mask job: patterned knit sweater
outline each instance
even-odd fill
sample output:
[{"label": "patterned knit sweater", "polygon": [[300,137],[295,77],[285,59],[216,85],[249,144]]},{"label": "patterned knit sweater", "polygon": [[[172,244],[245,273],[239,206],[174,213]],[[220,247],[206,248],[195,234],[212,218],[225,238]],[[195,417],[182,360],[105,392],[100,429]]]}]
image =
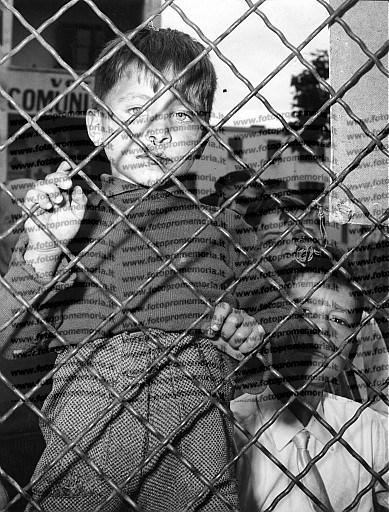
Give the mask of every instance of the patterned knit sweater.
[{"label": "patterned knit sweater", "polygon": [[[139,330],[138,322],[148,328],[156,328],[171,332],[181,332],[190,327],[194,331],[201,326],[195,321],[206,311],[207,303],[213,304],[224,293],[223,300],[257,317],[267,330],[272,329],[290,308],[273,304],[281,296],[264,274],[278,280],[270,264],[264,261],[249,273],[241,275],[253,260],[246,254],[257,257],[255,234],[239,215],[226,209],[211,222],[179,189],[172,186],[152,192],[146,199],[138,201],[149,190],[109,176],[102,176],[102,192],[122,213],[136,203],[135,207],[126,215],[127,221],[123,220],[115,225],[118,215],[98,194],[89,196],[87,211],[78,234],[69,248],[75,256],[93,242],[93,247],[81,254],[80,262],[95,279],[91,280],[83,271],[74,267],[56,284],[34,303],[34,308],[71,344],[77,344],[94,330],[93,339],[111,336],[120,332]],[[0,345],[4,356],[10,358],[39,349],[53,342],[53,336],[30,312],[25,312],[0,332]],[[25,263],[23,256],[28,239],[24,234],[18,242],[6,280],[23,299],[29,301],[48,283],[42,283],[31,267]],[[0,329],[24,306],[5,288],[1,288],[0,315]],[[70,262],[65,255],[59,266],[57,274]],[[122,304],[126,301],[125,309],[119,310],[118,301]],[[165,263],[169,258],[177,271]],[[218,209],[207,206],[213,215]],[[157,248],[160,254],[156,254],[151,246]]]}]

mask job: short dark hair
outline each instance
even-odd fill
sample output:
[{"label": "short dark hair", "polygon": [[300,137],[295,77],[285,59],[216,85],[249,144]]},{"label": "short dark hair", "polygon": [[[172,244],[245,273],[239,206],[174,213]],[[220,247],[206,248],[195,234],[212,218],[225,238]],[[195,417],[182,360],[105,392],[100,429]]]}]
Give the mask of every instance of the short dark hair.
[{"label": "short dark hair", "polygon": [[[152,27],[145,27],[135,34],[131,42],[159,72],[163,74],[170,70],[175,75],[179,74],[182,70],[204,51],[204,46],[184,32],[167,28],[156,29]],[[173,85],[177,90],[206,121],[210,118],[216,86],[216,73],[208,55],[205,55]],[[99,67],[95,73],[95,93],[103,101],[109,92],[128,70],[130,66],[134,66],[139,71],[147,75],[151,82],[153,88],[156,92],[161,82],[140,58],[125,43],[116,53]],[[109,42],[103,49],[98,57],[100,60],[118,44],[122,42],[122,38],[118,37]],[[126,36],[130,37],[133,32],[126,32]],[[95,104],[95,109],[100,107]]]}]

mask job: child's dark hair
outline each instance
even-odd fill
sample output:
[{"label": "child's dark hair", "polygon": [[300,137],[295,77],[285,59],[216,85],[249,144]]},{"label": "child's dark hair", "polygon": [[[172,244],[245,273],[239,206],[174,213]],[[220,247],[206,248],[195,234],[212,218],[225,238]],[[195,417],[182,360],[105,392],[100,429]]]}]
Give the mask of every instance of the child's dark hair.
[{"label": "child's dark hair", "polygon": [[[171,29],[155,29],[151,27],[145,27],[135,34],[131,42],[160,73],[165,76],[169,71],[174,76],[178,75],[182,70],[203,52],[204,47],[188,35],[180,31]],[[216,73],[208,55],[205,55],[178,80],[174,85],[176,89],[207,122],[211,113],[216,85]],[[110,58],[95,71],[95,93],[102,100],[128,70],[131,65],[138,71],[146,75],[156,93],[162,83],[140,58],[125,44]],[[118,37],[109,42],[103,49],[98,58],[100,59],[113,49],[122,39]],[[127,32],[126,36],[131,36],[131,32]],[[94,108],[100,108],[96,104]]]},{"label": "child's dark hair", "polygon": [[286,211],[293,214],[299,214],[306,209],[306,205],[299,197],[295,196],[283,195],[281,198],[283,205],[279,206],[272,198],[266,197],[257,204],[254,204],[249,207],[244,218],[246,222],[254,227],[258,226],[263,216],[269,214],[280,213],[282,218],[287,222],[289,219],[288,215],[285,213]]}]

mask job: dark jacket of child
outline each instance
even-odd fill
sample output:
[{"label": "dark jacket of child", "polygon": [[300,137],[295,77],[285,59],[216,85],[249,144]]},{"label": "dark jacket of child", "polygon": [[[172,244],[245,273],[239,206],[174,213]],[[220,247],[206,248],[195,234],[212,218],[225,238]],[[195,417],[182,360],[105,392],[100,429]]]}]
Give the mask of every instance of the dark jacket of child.
[{"label": "dark jacket of child", "polygon": [[[223,300],[252,314],[269,331],[277,324],[282,313],[277,306],[277,314],[272,315],[272,303],[280,297],[278,290],[268,282],[260,270],[254,269],[246,275],[239,277],[251,263],[249,255],[255,254],[256,240],[254,232],[232,210],[225,210],[211,222],[178,188],[172,187],[147,194],[148,189],[108,176],[103,176],[102,192],[113,205],[122,212],[135,205],[123,221],[117,222],[118,216],[114,209],[96,193],[89,197],[87,212],[79,232],[70,249],[94,278],[94,283],[79,269],[75,272],[75,267],[46,292],[33,306],[71,344],[78,343],[96,329],[93,339],[111,336],[124,331],[139,331],[137,324],[126,313],[131,313],[144,327],[161,329],[168,332],[181,332],[187,329],[204,313],[207,303],[212,303],[224,293]],[[11,358],[32,350],[43,348],[54,337],[28,312],[21,315],[2,332],[0,341],[5,357]],[[6,279],[18,294],[28,301],[46,284],[39,281],[34,271],[23,259],[26,243],[25,235],[19,243]],[[0,305],[0,326],[5,323],[23,306],[4,288]],[[264,259],[258,267],[277,281],[272,266]],[[63,257],[57,275],[67,266],[68,260]],[[121,312],[117,301],[126,301],[126,306]],[[117,308],[117,314],[105,322]],[[214,215],[217,208],[207,208]],[[199,329],[200,321],[190,331]],[[93,245],[89,250],[85,249],[92,241]],[[170,257],[172,266],[165,264]],[[151,247],[157,247],[159,256]],[[285,307],[285,316],[291,308]]]}]

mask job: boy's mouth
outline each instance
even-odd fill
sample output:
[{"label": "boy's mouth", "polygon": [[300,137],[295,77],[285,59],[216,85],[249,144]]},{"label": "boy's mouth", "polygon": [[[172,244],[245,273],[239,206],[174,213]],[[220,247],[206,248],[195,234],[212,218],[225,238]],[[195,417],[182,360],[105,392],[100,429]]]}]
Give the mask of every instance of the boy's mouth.
[{"label": "boy's mouth", "polygon": [[151,154],[156,160],[165,166],[167,166],[173,162],[170,158],[160,155],[152,153],[148,154],[142,154],[138,155],[136,158],[141,160],[145,160],[149,163],[147,164],[158,166],[158,164],[151,158]]}]

